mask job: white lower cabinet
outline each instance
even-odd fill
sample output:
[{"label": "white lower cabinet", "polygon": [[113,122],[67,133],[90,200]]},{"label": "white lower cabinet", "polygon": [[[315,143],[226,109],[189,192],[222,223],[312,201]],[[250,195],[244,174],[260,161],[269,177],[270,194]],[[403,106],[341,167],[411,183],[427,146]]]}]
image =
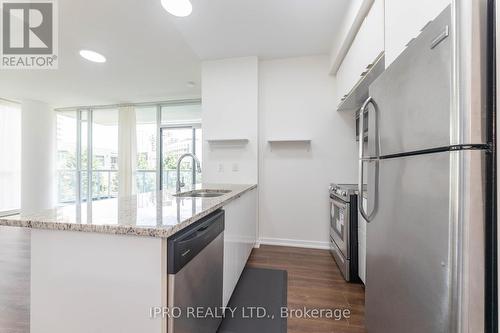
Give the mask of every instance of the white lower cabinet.
[{"label": "white lower cabinet", "polygon": [[257,234],[257,190],[253,189],[245,194],[224,206],[225,214],[224,249],[223,282],[223,307],[227,305],[252,250],[256,242]]},{"label": "white lower cabinet", "polygon": [[[365,220],[359,212],[358,215],[358,275],[366,286],[366,253],[367,249],[366,244],[367,234],[367,230],[366,226],[367,224]],[[366,198],[363,198],[363,206],[366,212],[367,202]]]}]

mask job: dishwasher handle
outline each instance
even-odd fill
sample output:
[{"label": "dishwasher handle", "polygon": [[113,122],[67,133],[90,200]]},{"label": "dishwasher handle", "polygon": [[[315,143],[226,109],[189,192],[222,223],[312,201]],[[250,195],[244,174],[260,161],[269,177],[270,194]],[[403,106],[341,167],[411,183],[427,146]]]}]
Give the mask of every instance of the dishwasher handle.
[{"label": "dishwasher handle", "polygon": [[188,244],[194,242],[198,241],[196,240],[198,239],[207,233],[207,229],[210,227],[207,225],[203,225],[205,226],[201,226],[194,232],[190,233],[190,235],[185,238],[181,239],[183,240],[178,240],[178,244]]},{"label": "dishwasher handle", "polygon": [[168,274],[175,274],[181,270],[186,265],[209,244],[224,231],[224,210],[218,210],[216,212],[189,226],[168,238],[167,268]]}]

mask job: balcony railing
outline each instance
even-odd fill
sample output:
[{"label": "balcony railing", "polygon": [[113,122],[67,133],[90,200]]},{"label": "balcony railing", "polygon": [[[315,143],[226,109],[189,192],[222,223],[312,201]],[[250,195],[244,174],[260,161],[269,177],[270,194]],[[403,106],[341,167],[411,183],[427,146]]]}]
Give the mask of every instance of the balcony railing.
[{"label": "balcony railing", "polygon": [[[118,170],[92,170],[92,200],[99,200],[111,198],[116,198],[118,195]],[[68,204],[76,202],[77,185],[77,170],[58,170],[58,202],[64,204]],[[138,193],[152,192],[156,190],[156,170],[136,170],[136,188]],[[163,171],[163,189],[175,189],[177,178],[177,173],[175,169],[168,169]],[[82,201],[87,201],[87,171],[81,171],[81,193]],[[180,174],[186,184],[192,183],[192,170],[181,170]],[[197,174],[196,182],[201,182],[201,175]]]},{"label": "balcony railing", "polygon": [[[117,170],[100,170],[92,170],[92,200],[100,200],[110,198],[118,197],[118,179]],[[72,203],[76,202],[77,184],[77,170],[58,170],[58,203]],[[88,183],[87,170],[81,170],[81,182],[80,186],[81,192],[81,197],[83,202],[87,201]]]}]

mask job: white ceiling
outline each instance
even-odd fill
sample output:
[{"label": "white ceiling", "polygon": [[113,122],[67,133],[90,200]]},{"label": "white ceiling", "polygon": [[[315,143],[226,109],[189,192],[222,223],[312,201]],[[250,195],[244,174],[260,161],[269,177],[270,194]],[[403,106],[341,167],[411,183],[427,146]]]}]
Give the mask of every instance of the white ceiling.
[{"label": "white ceiling", "polygon": [[[201,96],[200,87],[201,60],[253,55],[263,58],[273,58],[328,53],[350,0],[193,0],[193,14],[184,18],[173,17],[163,10],[159,0],[59,0],[59,70],[0,70],[0,97],[15,99],[31,99],[45,101],[56,107],[82,105],[135,102],[197,97]],[[103,64],[91,63],[81,58],[77,52],[81,49],[90,49],[106,55],[107,62]],[[195,81],[195,87],[189,87],[187,81]]]},{"label": "white ceiling", "polygon": [[351,0],[191,0],[193,7],[193,13],[188,17],[174,19],[174,23],[187,42],[201,59],[217,59],[253,55],[262,58],[280,58],[307,55],[328,54],[338,30]]},{"label": "white ceiling", "polygon": [[[196,96],[200,96],[200,61],[169,20],[170,15],[163,10],[159,0],[59,0],[59,70],[0,70],[0,96],[16,99],[28,98],[48,102],[55,106],[66,106],[160,100],[170,98]],[[79,57],[79,49],[90,49],[101,53],[106,56],[107,62],[103,64],[92,63]],[[187,88],[187,81],[196,81],[198,85],[194,88]]]}]

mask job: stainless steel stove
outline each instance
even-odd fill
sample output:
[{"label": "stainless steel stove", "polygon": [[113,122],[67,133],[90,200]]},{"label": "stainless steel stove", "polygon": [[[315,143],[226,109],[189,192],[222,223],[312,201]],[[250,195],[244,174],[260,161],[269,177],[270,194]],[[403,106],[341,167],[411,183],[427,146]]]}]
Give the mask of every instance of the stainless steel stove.
[{"label": "stainless steel stove", "polygon": [[330,194],[332,194],[340,198],[345,201],[349,201],[351,195],[356,195],[358,190],[358,184],[331,184],[330,187]]},{"label": "stainless steel stove", "polygon": [[358,271],[358,248],[357,225],[357,184],[331,184],[329,193],[330,199],[330,251],[346,281],[355,282],[359,282]]}]

